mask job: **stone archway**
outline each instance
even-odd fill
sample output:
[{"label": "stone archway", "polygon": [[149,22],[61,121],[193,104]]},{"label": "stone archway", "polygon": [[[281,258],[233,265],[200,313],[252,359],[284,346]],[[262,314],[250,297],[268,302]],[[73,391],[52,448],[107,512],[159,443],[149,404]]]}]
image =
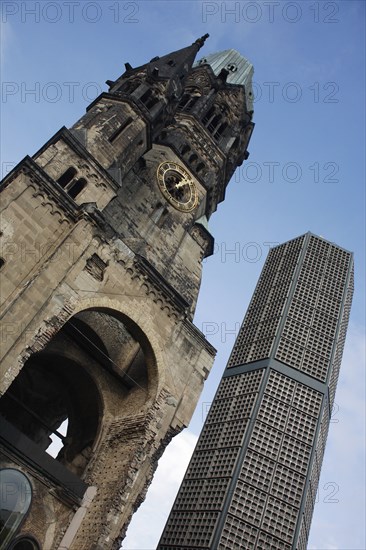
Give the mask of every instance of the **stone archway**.
[{"label": "stone archway", "polygon": [[[50,446],[52,433],[60,439],[57,460],[81,478],[98,442],[98,437],[103,424],[106,402],[109,414],[114,415],[113,407],[118,407],[118,416],[127,418],[144,410],[149,399],[149,390],[156,385],[157,377],[153,352],[143,331],[130,319],[114,310],[103,308],[93,308],[80,311],[70,318],[39,352],[31,354],[22,369],[0,401],[0,413],[8,422],[38,445],[43,452]],[[68,421],[67,435],[63,436],[58,430],[64,420]],[[113,400],[113,390],[119,397]]]}]

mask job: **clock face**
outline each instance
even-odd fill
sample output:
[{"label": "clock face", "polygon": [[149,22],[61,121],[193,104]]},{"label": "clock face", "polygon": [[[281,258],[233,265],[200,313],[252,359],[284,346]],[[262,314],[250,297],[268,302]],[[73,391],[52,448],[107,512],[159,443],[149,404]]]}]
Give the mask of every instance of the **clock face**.
[{"label": "clock face", "polygon": [[162,162],[157,169],[157,177],[159,188],[166,199],[177,209],[186,212],[192,211],[198,205],[198,195],[196,185],[191,175],[181,166],[174,162]]}]

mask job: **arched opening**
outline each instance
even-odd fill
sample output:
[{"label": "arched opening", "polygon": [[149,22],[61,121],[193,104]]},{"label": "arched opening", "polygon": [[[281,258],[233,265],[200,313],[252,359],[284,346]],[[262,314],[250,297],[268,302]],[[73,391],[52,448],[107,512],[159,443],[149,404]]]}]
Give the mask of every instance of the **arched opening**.
[{"label": "arched opening", "polygon": [[72,167],[70,167],[58,178],[57,183],[63,188],[64,188],[72,181],[75,176],[77,172],[76,168]]},{"label": "arched opening", "polygon": [[215,115],[216,109],[216,107],[215,106],[211,106],[210,108],[204,116],[203,115],[202,121],[205,126],[207,126],[207,125]]},{"label": "arched opening", "polygon": [[71,185],[67,190],[68,194],[74,199],[77,197],[86,186],[87,182],[85,178],[80,178]]},{"label": "arched opening", "polygon": [[[54,437],[59,440],[59,450],[55,458],[73,473],[81,477],[95,448],[103,416],[102,388],[110,387],[116,394],[120,417],[136,414],[142,410],[148,401],[149,388],[154,382],[151,372],[154,361],[146,337],[130,320],[120,317],[114,312],[98,310],[85,310],[72,317],[52,339],[42,351],[34,354],[27,360],[19,374],[0,401],[0,414],[16,430],[34,442],[41,451],[47,451]],[[61,434],[61,427],[67,421],[67,435]]]},{"label": "arched opening", "polygon": [[191,148],[186,144],[184,144],[181,150],[181,154],[184,156],[185,155],[191,151]]},{"label": "arched opening", "polygon": [[57,179],[57,183],[68,193],[71,198],[75,199],[87,185],[86,179],[84,178],[75,179],[76,173],[77,175],[77,171],[74,167],[70,167]]},{"label": "arched opening", "polygon": [[190,93],[184,93],[177,107],[177,111],[183,111],[188,112],[192,111],[197,102],[200,98],[202,96],[198,95],[193,95]]},{"label": "arched opening", "polygon": [[228,108],[224,105],[214,104],[203,117],[202,121],[208,130],[217,141],[221,138],[228,126],[227,118],[227,114]]},{"label": "arched opening", "polygon": [[216,129],[221,122],[222,119],[222,115],[219,113],[217,113],[209,123],[207,126],[208,130],[212,133],[214,133]]},{"label": "arched opening", "polygon": [[0,470],[1,489],[0,494],[0,548],[9,548],[8,544],[12,539],[24,521],[26,517],[30,507],[32,499],[32,487],[27,476],[19,470],[11,468],[5,468]]},{"label": "arched opening", "polygon": [[[52,353],[45,351],[33,355],[26,363],[18,376],[0,401],[0,412],[3,417],[35,443],[41,450],[46,451],[52,442],[51,433],[58,437],[60,450],[56,458],[72,471],[78,475],[82,474],[89,458],[98,429],[100,408],[98,392],[91,378],[79,364],[60,353]],[[68,429],[65,437],[57,430],[65,420],[68,420]]]},{"label": "arched opening", "polygon": [[225,131],[228,126],[228,125],[225,121],[224,123],[220,125],[218,129],[216,131],[214,135],[215,140],[216,139],[220,139],[223,135]]}]

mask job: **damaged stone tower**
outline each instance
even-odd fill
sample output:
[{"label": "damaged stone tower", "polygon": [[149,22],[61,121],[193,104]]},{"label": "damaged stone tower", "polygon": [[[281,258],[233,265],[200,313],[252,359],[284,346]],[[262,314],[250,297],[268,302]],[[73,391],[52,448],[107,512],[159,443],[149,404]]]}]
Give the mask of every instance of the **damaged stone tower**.
[{"label": "damaged stone tower", "polygon": [[[2,182],[1,271],[2,356],[0,413],[1,473],[4,488],[0,526],[0,547],[11,548],[84,550],[118,548],[132,515],[144,497],[159,458],[170,439],[189,422],[216,352],[192,322],[200,284],[202,259],[212,254],[213,240],[206,223],[224,197],[227,184],[236,167],[247,157],[247,146],[253,129],[251,79],[253,67],[233,49],[193,62],[206,36],[188,47],[134,68],[127,64],[125,73],[89,106],[85,115],[70,129],[63,128],[32,157],[25,157]],[[46,452],[53,436],[61,441],[56,459]],[[67,434],[61,433],[67,422]]]}]

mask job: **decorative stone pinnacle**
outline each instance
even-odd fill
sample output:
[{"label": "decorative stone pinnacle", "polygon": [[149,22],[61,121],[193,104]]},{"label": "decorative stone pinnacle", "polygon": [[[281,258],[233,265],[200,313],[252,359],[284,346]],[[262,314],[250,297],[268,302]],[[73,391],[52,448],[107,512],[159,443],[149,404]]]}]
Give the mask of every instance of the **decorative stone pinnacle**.
[{"label": "decorative stone pinnacle", "polygon": [[194,44],[196,44],[199,46],[199,50],[203,46],[206,40],[209,36],[209,35],[207,32],[205,35],[195,41]]}]

